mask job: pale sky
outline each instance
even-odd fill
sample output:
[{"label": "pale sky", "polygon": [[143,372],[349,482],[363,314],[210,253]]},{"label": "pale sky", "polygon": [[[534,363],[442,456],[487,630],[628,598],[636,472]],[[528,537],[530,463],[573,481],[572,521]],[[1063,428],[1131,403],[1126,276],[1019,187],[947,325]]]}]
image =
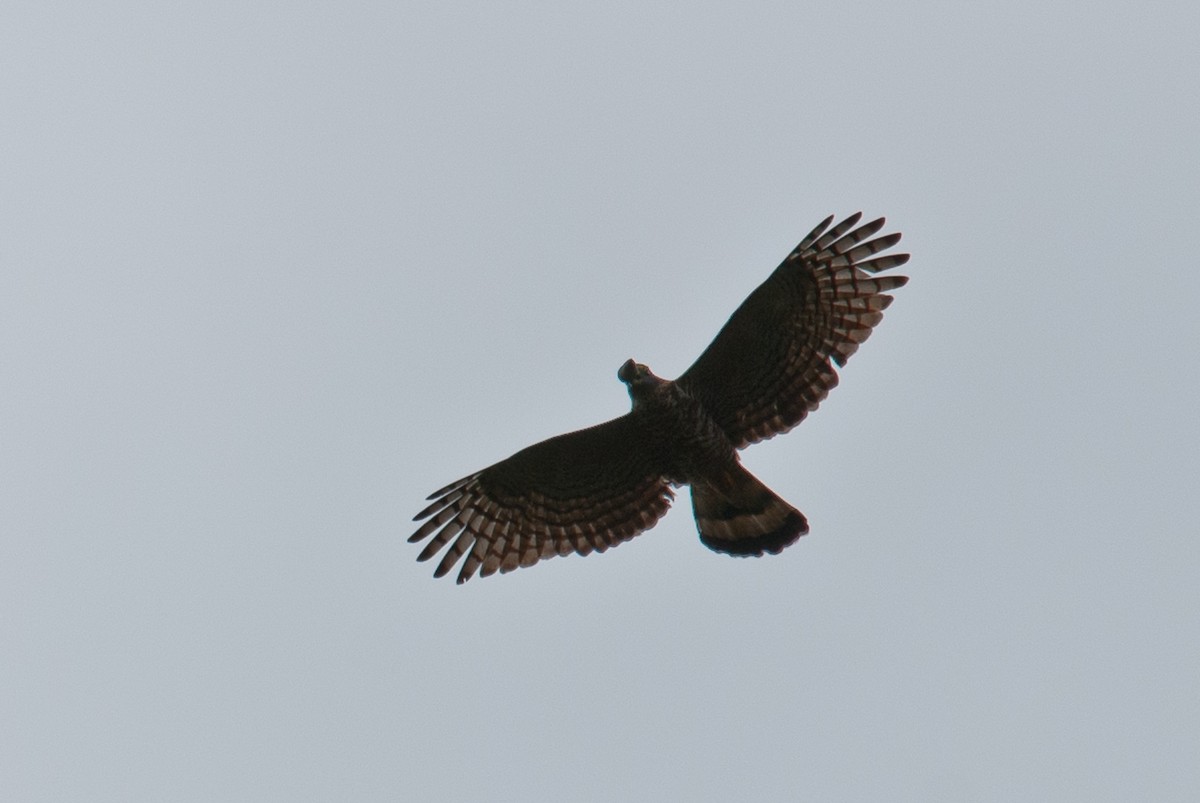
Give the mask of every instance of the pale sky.
[{"label": "pale sky", "polygon": [[[1195,239],[1200,216],[1200,7],[1193,3],[536,4],[15,4],[0,14],[0,800],[241,800],[1194,800],[1200,789],[1200,324]],[[822,408],[793,432],[743,452],[746,467],[808,516],[812,533],[777,557],[735,561],[699,544],[686,490],[658,527],[607,554],[559,559],[459,587],[415,561],[411,520],[430,491],[538,440],[622,414],[629,403],[615,370],[631,356],[670,378],[687,368],[738,304],[818,220],[860,210],[903,232],[911,279]]]}]

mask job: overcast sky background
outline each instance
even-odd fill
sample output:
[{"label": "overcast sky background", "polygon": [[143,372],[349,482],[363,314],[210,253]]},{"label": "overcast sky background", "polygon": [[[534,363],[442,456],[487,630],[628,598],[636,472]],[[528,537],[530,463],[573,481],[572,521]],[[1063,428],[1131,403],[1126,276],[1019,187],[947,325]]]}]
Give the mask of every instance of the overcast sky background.
[{"label": "overcast sky background", "polygon": [[[0,33],[0,798],[7,800],[619,800],[1194,800],[1200,784],[1200,333],[1196,241],[1200,212],[1200,5],[1177,3],[604,4],[56,4],[6,3]],[[790,434],[743,453],[748,468],[808,515],[813,532],[777,558],[734,561],[699,545],[686,492],[655,530],[601,556],[572,557],[458,587],[415,562],[411,518],[431,490],[537,440],[623,414],[629,399],[614,372],[631,355],[669,378],[686,369],[737,305],[819,219],[860,209],[902,231],[912,279],[820,411]]]}]

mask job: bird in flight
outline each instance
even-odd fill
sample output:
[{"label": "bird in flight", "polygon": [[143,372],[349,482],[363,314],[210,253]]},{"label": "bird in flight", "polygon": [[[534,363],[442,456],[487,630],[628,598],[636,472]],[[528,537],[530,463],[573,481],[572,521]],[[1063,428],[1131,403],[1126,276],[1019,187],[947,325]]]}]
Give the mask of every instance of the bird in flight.
[{"label": "bird in flight", "polygon": [[700,541],[714,551],[736,556],[777,554],[809,531],[805,515],[775,494],[741,465],[737,450],[791,429],[815,409],[839,380],[836,372],[869,336],[907,276],[879,274],[908,262],[908,253],[881,254],[899,243],[900,233],[876,236],[885,223],[883,217],[861,225],[859,212],[834,225],[832,216],[822,221],[742,303],[695,363],[673,382],[654,375],[647,366],[628,359],[616,373],[631,395],[632,411],[610,421],[543,441],[435,491],[413,521],[424,521],[408,541],[427,541],[417,559],[426,562],[448,546],[433,575],[446,575],[463,559],[456,582],[526,567],[559,554],[602,552],[653,527],[670,507],[676,486],[689,485]]}]

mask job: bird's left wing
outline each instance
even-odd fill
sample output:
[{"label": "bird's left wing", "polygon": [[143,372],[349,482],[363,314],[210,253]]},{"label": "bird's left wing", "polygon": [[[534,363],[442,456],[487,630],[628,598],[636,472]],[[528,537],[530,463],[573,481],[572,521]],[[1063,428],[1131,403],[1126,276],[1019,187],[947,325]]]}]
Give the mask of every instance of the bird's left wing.
[{"label": "bird's left wing", "polygon": [[905,285],[908,277],[877,274],[908,262],[908,253],[877,255],[899,242],[900,233],[871,238],[885,225],[883,217],[860,226],[861,212],[831,227],[832,216],[818,225],[732,315],[710,346],[676,382],[702,403],[737,448],[788,431],[819,405],[839,379],[831,362],[841,366],[869,336],[893,298],[886,292]]},{"label": "bird's left wing", "polygon": [[417,559],[425,562],[449,544],[434,574],[443,577],[466,555],[456,582],[463,583],[479,571],[481,576],[510,571],[556,555],[599,553],[652,527],[666,512],[674,495],[663,476],[664,468],[640,417],[632,413],[593,427],[555,437],[529,447],[492,466],[448,485],[428,497],[434,501],[413,519],[427,519],[408,540],[415,543],[431,537]]}]

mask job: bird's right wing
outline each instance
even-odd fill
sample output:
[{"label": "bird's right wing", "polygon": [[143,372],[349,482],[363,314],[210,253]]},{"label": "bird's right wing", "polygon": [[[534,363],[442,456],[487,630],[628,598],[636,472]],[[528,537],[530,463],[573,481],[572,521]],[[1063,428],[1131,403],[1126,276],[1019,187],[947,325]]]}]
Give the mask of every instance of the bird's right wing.
[{"label": "bird's right wing", "polygon": [[457,481],[429,495],[432,502],[413,519],[427,519],[408,540],[415,543],[431,537],[417,559],[428,560],[449,544],[434,574],[443,577],[466,555],[456,582],[463,583],[479,570],[481,576],[510,571],[560,554],[601,552],[652,527],[666,512],[673,498],[660,457],[653,449],[640,417],[632,413],[593,427],[555,437],[529,447],[492,466]]}]

